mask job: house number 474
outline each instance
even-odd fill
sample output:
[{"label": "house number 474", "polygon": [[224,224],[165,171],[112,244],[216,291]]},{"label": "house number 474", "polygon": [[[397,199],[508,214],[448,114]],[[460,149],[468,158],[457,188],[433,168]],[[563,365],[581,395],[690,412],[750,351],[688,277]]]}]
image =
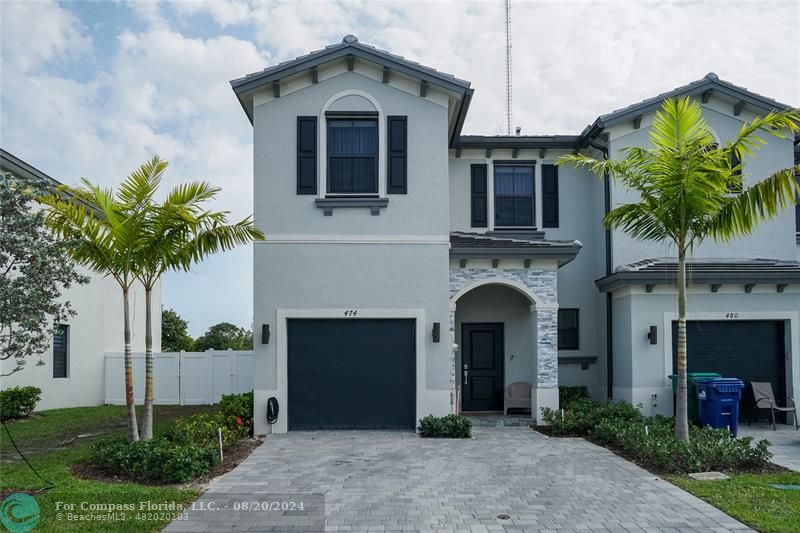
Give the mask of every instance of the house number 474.
[{"label": "house number 474", "polygon": [[357,316],[358,311],[353,309],[349,309],[344,311],[344,316],[347,317],[352,317]]}]

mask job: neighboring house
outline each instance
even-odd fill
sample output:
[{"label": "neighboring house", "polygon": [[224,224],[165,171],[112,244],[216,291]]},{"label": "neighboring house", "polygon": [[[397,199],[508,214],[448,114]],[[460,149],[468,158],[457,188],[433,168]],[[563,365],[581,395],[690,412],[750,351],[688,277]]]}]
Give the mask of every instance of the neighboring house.
[{"label": "neighboring house", "polygon": [[[460,133],[473,93],[470,83],[364,44],[348,35],[343,42],[230,82],[254,130],[254,210],[256,223],[269,237],[254,247],[255,401],[257,433],[309,428],[412,428],[423,415],[470,411],[503,411],[503,388],[520,381],[532,384],[531,408],[558,407],[558,385],[586,385],[597,400],[612,398],[643,404],[644,413],[672,414],[673,330],[676,308],[673,254],[668,246],[636,242],[620,232],[606,232],[600,223],[605,210],[634,199],[630,192],[577,169],[553,166],[557,156],[578,150],[616,158],[624,146],[645,146],[655,110],[666,96],[690,94],[702,102],[706,117],[721,142],[732,139],[745,119],[785,106],[709,75],[697,82],[599,118],[579,136],[474,136]],[[800,404],[800,277],[794,212],[788,210],[749,237],[726,246],[708,242],[696,249],[690,275],[690,370],[716,370],[748,380],[771,380],[778,395],[793,395]],[[793,141],[769,138],[757,158],[744,165],[747,184],[793,163]],[[266,404],[271,396],[279,400],[280,415],[272,428],[266,422]]]},{"label": "neighboring house", "polygon": [[[4,389],[15,386],[35,385],[42,390],[42,398],[36,410],[104,404],[104,352],[121,352],[124,344],[121,289],[114,280],[82,269],[91,279],[89,284],[71,287],[63,292],[63,298],[71,303],[72,308],[77,314],[59,328],[59,333],[54,337],[52,347],[48,352],[30,356],[22,370],[0,378],[0,387]],[[134,352],[144,352],[144,332],[145,304],[144,291],[138,284],[130,295],[131,313],[132,347]],[[0,172],[42,179],[56,187],[59,182],[8,152],[0,148]],[[155,353],[160,351],[161,337],[160,313],[153,313],[153,340]],[[153,309],[160,309],[160,286],[153,291]],[[0,367],[0,374],[14,367],[14,361],[6,361]],[[118,379],[122,382],[125,376],[120,373]],[[37,367],[39,360],[45,364]],[[140,404],[144,398],[136,398]]]}]

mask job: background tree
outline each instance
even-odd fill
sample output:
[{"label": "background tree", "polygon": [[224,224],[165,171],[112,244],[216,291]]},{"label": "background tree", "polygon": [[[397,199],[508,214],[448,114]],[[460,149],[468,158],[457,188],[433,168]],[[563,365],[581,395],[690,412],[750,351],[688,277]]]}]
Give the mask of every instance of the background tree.
[{"label": "background tree", "polygon": [[164,309],[161,315],[161,343],[163,352],[191,351],[194,346],[194,340],[188,333],[188,322],[181,317],[177,312],[171,309]]},{"label": "background tree", "polygon": [[[55,238],[45,225],[45,212],[35,207],[35,200],[48,192],[48,184],[39,179],[19,177],[3,173],[0,177],[0,361],[14,361],[13,366],[6,366],[0,376],[7,376],[23,369],[28,356],[39,355],[48,349],[57,324],[65,322],[75,314],[68,301],[62,299],[62,291],[74,285],[89,283],[89,278],[76,271],[75,264],[68,254],[70,243]],[[44,365],[40,357],[36,366]]]},{"label": "background tree", "polygon": [[646,148],[629,147],[622,150],[623,158],[618,160],[597,160],[581,154],[571,154],[559,158],[558,163],[588,168],[601,177],[606,173],[626,187],[639,193],[639,202],[616,207],[604,216],[605,227],[624,230],[636,239],[670,242],[674,247],[678,258],[677,292],[678,308],[677,372],[678,376],[675,421],[675,438],[688,441],[686,356],[687,352],[686,323],[686,259],[698,245],[708,238],[723,242],[750,234],[759,222],[776,216],[780,210],[795,203],[796,193],[800,190],[794,178],[795,168],[782,169],[747,188],[743,188],[742,163],[765,143],[764,134],[785,138],[787,133],[800,130],[800,110],[770,113],[743,125],[736,139],[722,146],[716,146],[714,137],[702,114],[702,106],[688,97],[665,100],[660,111],[656,113],[650,133],[650,146]]},{"label": "background tree", "polygon": [[253,336],[252,331],[237,326],[228,322],[222,322],[212,326],[201,336],[196,339],[194,349],[198,351],[203,351],[211,349],[222,350],[232,349],[235,350],[253,350]]}]

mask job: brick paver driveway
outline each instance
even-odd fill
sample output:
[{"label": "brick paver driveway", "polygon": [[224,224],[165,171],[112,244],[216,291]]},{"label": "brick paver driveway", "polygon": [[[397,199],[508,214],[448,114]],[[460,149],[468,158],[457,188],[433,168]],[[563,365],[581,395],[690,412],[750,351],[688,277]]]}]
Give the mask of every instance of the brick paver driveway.
[{"label": "brick paver driveway", "polygon": [[[672,532],[748,530],[742,524],[700,500],[607,451],[580,439],[550,439],[523,427],[476,429],[472,440],[425,440],[409,432],[353,431],[300,432],[271,436],[243,464],[214,482],[199,502],[218,501],[223,494],[323,492],[326,500],[326,531],[557,531]],[[228,509],[221,513],[189,512],[189,520],[170,524],[166,531],[292,531],[290,527],[275,526],[275,521],[266,522],[256,514]]]}]

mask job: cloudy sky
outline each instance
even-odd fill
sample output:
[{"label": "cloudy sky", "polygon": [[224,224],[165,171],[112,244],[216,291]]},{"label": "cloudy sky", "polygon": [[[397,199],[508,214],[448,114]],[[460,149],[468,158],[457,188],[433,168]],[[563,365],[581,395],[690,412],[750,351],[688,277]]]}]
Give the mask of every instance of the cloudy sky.
[{"label": "cloudy sky", "polygon": [[[112,186],[142,161],[157,153],[171,162],[165,186],[190,178],[208,179],[224,188],[215,206],[241,218],[252,211],[252,131],[227,81],[340,40],[345,34],[471,81],[476,91],[464,133],[504,133],[504,25],[502,1],[464,2],[298,1],[236,0],[108,2],[1,1],[0,146],[65,183],[74,183],[80,177]],[[712,70],[722,78],[789,104],[800,105],[800,50],[796,43],[800,0],[777,2],[694,1],[690,2],[512,1],[514,121],[527,134],[576,134],[598,115],[699,78]],[[244,248],[211,259],[190,273],[169,274],[163,282],[163,303],[189,320],[192,335],[200,334],[210,325],[223,320],[249,327],[252,320],[252,253]]]}]

